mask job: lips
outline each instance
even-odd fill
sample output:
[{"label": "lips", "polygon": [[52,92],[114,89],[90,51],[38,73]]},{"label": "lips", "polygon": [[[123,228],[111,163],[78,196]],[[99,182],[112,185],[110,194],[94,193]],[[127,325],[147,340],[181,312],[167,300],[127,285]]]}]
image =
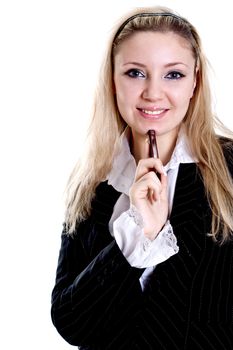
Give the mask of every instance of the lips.
[{"label": "lips", "polygon": [[153,115],[159,115],[165,111],[165,109],[150,110],[142,109],[141,111],[146,114]]},{"label": "lips", "polygon": [[153,118],[158,119],[164,115],[168,110],[167,108],[162,108],[158,107],[158,108],[149,109],[145,108],[138,108],[139,111],[143,117],[148,118]]}]

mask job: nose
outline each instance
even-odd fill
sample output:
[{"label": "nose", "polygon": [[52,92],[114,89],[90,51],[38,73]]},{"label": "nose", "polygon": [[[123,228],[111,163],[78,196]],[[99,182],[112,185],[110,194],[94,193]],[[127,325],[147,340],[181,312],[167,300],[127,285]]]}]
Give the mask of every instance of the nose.
[{"label": "nose", "polygon": [[164,95],[164,91],[162,81],[159,79],[154,78],[150,78],[146,80],[144,88],[142,93],[142,97],[147,100],[151,100],[152,101],[162,99]]}]

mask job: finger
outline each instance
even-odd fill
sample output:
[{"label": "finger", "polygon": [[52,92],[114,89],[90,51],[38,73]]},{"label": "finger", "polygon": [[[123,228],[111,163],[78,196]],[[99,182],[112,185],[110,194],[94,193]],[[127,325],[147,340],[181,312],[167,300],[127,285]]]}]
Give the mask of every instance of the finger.
[{"label": "finger", "polygon": [[159,178],[158,177],[154,171],[150,171],[147,173],[138,180],[137,182],[143,182],[147,184],[151,187],[154,187],[158,189],[158,191],[162,191],[162,185]]},{"label": "finger", "polygon": [[160,197],[162,192],[162,187],[161,183],[158,178],[154,172],[152,172],[148,174],[148,179],[146,180],[147,190],[147,196],[151,203],[152,203],[155,201],[160,201]]},{"label": "finger", "polygon": [[162,174],[161,172],[161,180],[160,180],[161,182],[162,188],[165,188],[163,189],[167,188],[168,183],[167,178],[167,174],[164,169]]},{"label": "finger", "polygon": [[[167,177],[166,173],[162,173],[160,179],[155,173],[155,177],[153,176],[151,176],[151,180],[155,182],[151,182],[150,185],[149,195],[148,196],[155,201],[163,200],[167,200]],[[147,175],[152,174],[153,174],[153,172],[152,172]]]},{"label": "finger", "polygon": [[167,199],[167,189],[168,185],[167,174],[166,176],[163,172],[163,174],[161,174],[161,199]]},{"label": "finger", "polygon": [[134,184],[131,188],[130,192],[130,196],[132,196],[135,198],[141,199],[150,198],[157,199],[159,196],[162,190],[162,186],[160,182],[154,172],[150,172],[145,175],[136,182]]},{"label": "finger", "polygon": [[150,158],[146,159],[144,159],[139,161],[135,176],[135,181],[137,181],[146,174],[150,171],[158,172],[160,174],[164,173],[164,169],[162,163],[160,159]]}]

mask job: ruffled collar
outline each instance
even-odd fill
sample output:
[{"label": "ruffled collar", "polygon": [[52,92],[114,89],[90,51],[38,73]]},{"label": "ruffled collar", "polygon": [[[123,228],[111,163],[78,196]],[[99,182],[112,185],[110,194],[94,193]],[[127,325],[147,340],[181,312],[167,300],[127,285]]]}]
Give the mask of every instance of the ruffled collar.
[{"label": "ruffled collar", "polygon": [[[121,147],[120,151],[114,160],[112,169],[107,177],[108,184],[111,185],[119,192],[125,193],[127,195],[129,194],[129,190],[133,183],[136,169],[136,163],[134,158],[130,151],[129,141],[130,135],[130,131],[127,127],[122,136],[122,140]],[[192,156],[186,135],[183,128],[181,128],[179,133],[175,147],[171,158],[164,168],[167,173],[171,169],[175,169],[182,163],[193,163],[197,160]]]}]

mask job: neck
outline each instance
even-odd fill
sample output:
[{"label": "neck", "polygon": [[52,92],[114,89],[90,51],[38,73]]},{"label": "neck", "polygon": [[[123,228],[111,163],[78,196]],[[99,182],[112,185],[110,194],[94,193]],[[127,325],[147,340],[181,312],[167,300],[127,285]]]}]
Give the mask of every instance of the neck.
[{"label": "neck", "polygon": [[[178,134],[178,130],[176,130],[163,135],[159,135],[156,137],[159,155],[160,160],[162,161],[163,165],[166,165],[169,161],[170,160],[176,144]],[[136,161],[136,163],[138,163],[140,159],[144,159],[149,157],[149,153],[148,136],[146,135],[142,135],[135,133],[137,132],[132,131],[131,142],[131,151]]]}]

